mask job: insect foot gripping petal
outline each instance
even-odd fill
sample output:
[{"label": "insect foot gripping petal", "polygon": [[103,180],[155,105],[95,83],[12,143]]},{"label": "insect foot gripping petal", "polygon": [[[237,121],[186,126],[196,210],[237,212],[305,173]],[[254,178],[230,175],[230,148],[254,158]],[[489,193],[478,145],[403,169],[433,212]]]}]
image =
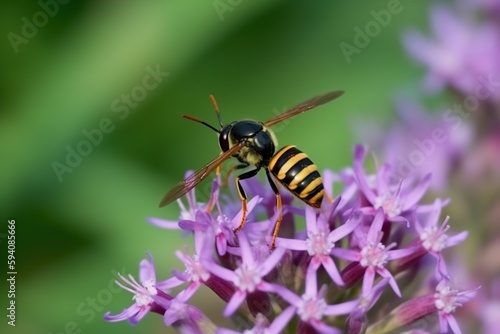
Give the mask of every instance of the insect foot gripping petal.
[{"label": "insect foot gripping petal", "polygon": [[246,199],[242,199],[242,215],[241,220],[239,226],[233,229],[233,232],[236,233],[240,231],[243,227],[245,223],[247,212],[247,204],[246,206],[247,201]]}]

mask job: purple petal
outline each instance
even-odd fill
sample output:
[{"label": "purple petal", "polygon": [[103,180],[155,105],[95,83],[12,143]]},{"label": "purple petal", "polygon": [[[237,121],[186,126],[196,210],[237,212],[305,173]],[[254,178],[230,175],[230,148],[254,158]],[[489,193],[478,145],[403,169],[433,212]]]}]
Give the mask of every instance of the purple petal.
[{"label": "purple petal", "polygon": [[203,263],[207,269],[209,271],[216,276],[223,279],[224,280],[232,282],[236,279],[236,274],[232,271],[221,266],[215,263],[207,262],[209,261],[204,261]]},{"label": "purple petal", "polygon": [[[435,4],[431,9],[430,15],[431,17],[431,24],[433,32],[436,36],[440,42],[448,43],[451,45],[455,45],[459,43],[458,41],[463,39],[466,27],[465,23],[456,16],[449,7],[443,4]],[[461,36],[455,36],[455,34],[459,34]]]},{"label": "purple petal", "polygon": [[405,224],[408,229],[410,227],[410,223],[408,219],[402,216],[397,216],[395,217],[387,219],[391,222],[401,224]]},{"label": "purple petal", "polygon": [[345,284],[341,277],[341,276],[333,260],[329,257],[328,257],[322,262],[323,266],[327,272],[330,277],[337,285],[342,286]]},{"label": "purple petal", "polygon": [[358,188],[356,184],[354,183],[353,183],[343,190],[342,194],[341,194],[343,201],[339,202],[339,204],[337,208],[337,210],[341,212],[345,210],[348,205],[350,205],[351,202],[357,193],[358,192]]},{"label": "purple petal", "polygon": [[176,278],[183,282],[186,282],[190,280],[190,276],[188,273],[184,272],[180,272],[179,270],[175,269],[172,270],[172,275]]},{"label": "purple petal", "polygon": [[207,225],[203,223],[198,221],[186,220],[180,220],[178,223],[178,227],[183,230],[188,231],[198,231],[203,232],[207,231],[208,227]]},{"label": "purple petal", "polygon": [[326,203],[325,209],[325,213],[324,215],[320,215],[318,219],[325,221],[330,221],[332,217],[333,218],[335,214],[340,202],[342,201],[342,196],[340,195],[334,199],[333,203],[330,204],[330,202],[325,200],[322,202]]},{"label": "purple petal", "polygon": [[241,252],[242,262],[246,264],[252,265],[254,262],[253,256],[252,254],[252,250],[248,240],[244,232],[242,231],[238,236],[239,243]]},{"label": "purple petal", "polygon": [[384,222],[384,213],[382,208],[379,208],[376,213],[372,223],[369,229],[367,237],[367,241],[375,244],[379,242],[379,237],[382,226]]},{"label": "purple petal", "polygon": [[167,326],[170,326],[175,322],[181,319],[179,316],[179,312],[170,308],[168,309],[167,309],[163,316],[164,322]]},{"label": "purple petal", "polygon": [[260,265],[259,270],[261,276],[265,276],[266,275],[273,269],[274,269],[285,253],[286,249],[281,247],[280,247],[276,249],[275,249],[269,257]]},{"label": "purple petal", "polygon": [[427,222],[421,225],[425,226],[423,227],[434,226],[438,224],[442,209],[441,201],[440,199],[436,199],[432,205],[432,209],[426,221]]},{"label": "purple petal", "polygon": [[140,307],[139,310],[139,312],[129,318],[129,322],[134,325],[136,324],[149,312],[150,308],[148,307]]},{"label": "purple petal", "polygon": [[432,177],[432,176],[429,172],[424,178],[406,197],[404,201],[404,204],[402,204],[402,211],[405,211],[411,208],[418,203],[423,196],[427,190],[430,184]]},{"label": "purple petal", "polygon": [[310,234],[314,234],[318,232],[317,221],[316,213],[315,209],[310,206],[306,206],[305,209],[305,216],[307,232],[310,236]]},{"label": "purple petal", "polygon": [[297,250],[302,251],[307,249],[307,245],[305,240],[290,239],[282,238],[278,237],[276,240],[276,245],[288,249],[293,250]]},{"label": "purple petal", "polygon": [[338,248],[334,248],[331,250],[331,254],[339,258],[351,261],[360,261],[361,257],[359,251],[357,251],[349,249]]},{"label": "purple petal", "polygon": [[150,217],[146,220],[150,223],[161,228],[178,230],[179,228],[178,221],[170,220],[165,220],[153,217]]},{"label": "purple petal", "polygon": [[391,250],[387,252],[388,258],[388,260],[393,260],[405,257],[412,254],[417,252],[421,246],[417,245],[412,246],[414,247],[410,247],[401,249]]},{"label": "purple petal", "polygon": [[315,296],[318,294],[317,281],[317,274],[316,270],[313,270],[310,265],[307,271],[306,270],[305,287],[305,295],[310,296]]},{"label": "purple petal", "polygon": [[134,304],[128,308],[124,309],[123,311],[118,314],[115,315],[111,315],[109,311],[104,315],[104,319],[110,322],[114,322],[126,320],[133,316],[135,314],[139,312],[140,308],[138,305]]},{"label": "purple petal", "polygon": [[390,279],[389,280],[389,284],[392,288],[395,293],[398,297],[401,297],[401,293],[396,281],[392,275],[387,269],[383,268],[378,268],[377,271],[382,277]]},{"label": "purple petal", "polygon": [[240,291],[236,291],[228,303],[223,313],[224,316],[227,317],[231,316],[238,308],[245,299],[247,294],[244,292]]},{"label": "purple petal", "polygon": [[450,327],[453,332],[453,333],[457,334],[461,334],[462,333],[458,324],[454,316],[450,314],[448,314],[447,317],[447,321]]},{"label": "purple petal", "polygon": [[448,318],[447,314],[439,314],[439,318],[438,316],[440,327],[440,333],[448,333],[448,323],[447,318]]},{"label": "purple petal", "polygon": [[186,282],[175,276],[163,281],[156,284],[156,288],[159,289],[164,290],[168,290],[178,286]]},{"label": "purple petal", "polygon": [[[451,198],[447,198],[444,200],[438,198],[434,203],[425,205],[427,204],[420,205],[416,208],[416,212],[419,214],[425,214],[429,212],[433,212],[436,208],[436,205],[440,205],[440,209],[446,206],[451,202]],[[437,221],[439,217],[435,220]]]},{"label": "purple petal", "polygon": [[440,280],[447,279],[447,281],[450,277],[448,273],[448,271],[445,260],[444,259],[440,253],[438,254],[431,253],[436,259],[437,260],[437,264],[435,274],[437,279]]},{"label": "purple petal", "polygon": [[369,186],[367,182],[367,176],[364,171],[363,165],[365,157],[365,151],[364,147],[360,145],[356,145],[355,149],[354,158],[354,171],[358,185],[360,189],[371,204],[375,203],[376,196],[373,191]]},{"label": "purple petal", "polygon": [[323,322],[319,321],[311,321],[309,324],[320,333],[325,334],[341,334],[342,332],[336,328],[327,325]]},{"label": "purple petal", "polygon": [[290,304],[295,305],[302,300],[300,297],[293,292],[284,287],[280,285],[274,284],[269,284],[267,289],[261,291],[271,291],[279,295],[280,296]]},{"label": "purple petal", "polygon": [[195,248],[195,252],[199,257],[200,259],[209,260],[213,259],[214,251],[214,242],[215,236],[212,229],[204,233],[195,231],[194,236]]},{"label": "purple petal", "polygon": [[343,315],[351,313],[357,306],[359,302],[358,300],[352,300],[354,301],[350,301],[341,303],[334,305],[330,305],[326,307],[325,314],[328,315],[332,316]]},{"label": "purple petal", "polygon": [[334,181],[338,179],[334,173],[330,170],[326,169],[328,170],[324,170],[322,175],[324,187],[326,194],[332,198],[335,196],[333,196],[332,187],[331,187],[334,183]]},{"label": "purple petal", "polygon": [[239,331],[235,331],[230,329],[222,328],[217,328],[215,333],[218,334],[241,334],[241,332]]},{"label": "purple petal", "polygon": [[188,301],[197,291],[201,285],[201,283],[197,282],[191,282],[186,289],[179,293],[176,298],[177,299],[182,302],[184,303]]},{"label": "purple petal", "polygon": [[218,234],[216,238],[216,242],[218,254],[221,256],[225,255],[227,251],[227,240],[224,234]]},{"label": "purple petal", "polygon": [[403,32],[403,44],[408,53],[414,58],[418,61],[427,64],[433,58],[432,54],[435,47],[434,44],[427,39],[419,32],[413,29]]},{"label": "purple petal", "polygon": [[363,280],[362,289],[362,293],[365,295],[369,293],[373,286],[373,284],[375,276],[375,269],[370,267],[368,267],[365,272]]},{"label": "purple petal", "polygon": [[[254,209],[256,205],[262,201],[262,197],[255,195],[247,204],[247,216]],[[234,228],[238,227],[239,223],[240,224],[243,213],[242,209],[240,209],[240,210],[236,216],[231,220],[231,226]]]},{"label": "purple petal", "polygon": [[458,234],[447,238],[446,243],[446,247],[451,247],[459,244],[463,242],[468,236],[468,231],[464,231]]},{"label": "purple petal", "polygon": [[343,224],[338,227],[329,234],[328,239],[331,241],[336,242],[338,241],[352,232],[362,221],[358,215],[351,215],[351,217]]},{"label": "purple petal", "polygon": [[357,312],[364,314],[375,304],[380,297],[388,283],[390,279],[386,278],[383,278],[372,288],[368,294],[362,296],[359,301]]},{"label": "purple petal", "polygon": [[147,252],[148,253],[146,253],[149,259],[144,259],[140,262],[139,273],[139,278],[141,283],[142,283],[149,280],[153,281],[153,284],[156,283],[156,276],[154,262],[153,258],[151,254]]},{"label": "purple petal", "polygon": [[296,309],[292,306],[289,306],[276,317],[268,328],[270,333],[281,333],[282,331],[287,325],[295,313]]},{"label": "purple petal", "polygon": [[376,177],[377,187],[376,185],[377,193],[380,194],[388,193],[390,192],[389,185],[389,181],[392,174],[392,166],[386,163],[381,167],[377,173]]}]

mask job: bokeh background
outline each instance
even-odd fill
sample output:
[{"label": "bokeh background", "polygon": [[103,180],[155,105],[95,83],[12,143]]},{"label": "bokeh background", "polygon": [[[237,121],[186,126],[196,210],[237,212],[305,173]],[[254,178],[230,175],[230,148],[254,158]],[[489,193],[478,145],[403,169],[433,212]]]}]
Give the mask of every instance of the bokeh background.
[{"label": "bokeh background", "polygon": [[[8,219],[16,220],[17,320],[15,329],[8,326],[2,314],[1,333],[167,333],[160,317],[149,315],[135,328],[125,322],[115,324],[103,322],[102,315],[109,310],[115,313],[130,305],[131,295],[111,286],[117,272],[137,274],[138,264],[147,250],[154,255],[160,277],[166,277],[178,263],[173,251],[189,241],[178,232],[161,230],[145,222],[149,216],[176,219],[179,213],[175,204],[159,210],[158,203],[165,192],[183,177],[185,170],[199,168],[219,153],[216,137],[208,129],[182,119],[181,114],[191,114],[216,125],[216,120],[208,96],[213,93],[217,98],[224,122],[250,117],[263,121],[303,100],[330,90],[343,89],[347,93],[338,100],[280,126],[277,134],[281,144],[295,144],[308,153],[320,168],[340,169],[351,164],[357,121],[385,123],[393,117],[393,98],[399,91],[411,96],[424,70],[410,61],[401,44],[401,32],[408,27],[426,27],[429,1],[401,1],[402,10],[364,47],[347,59],[340,48],[342,42],[354,45],[355,29],[374,19],[369,11],[387,9],[388,1],[353,2],[321,1],[316,2],[267,0],[241,1],[103,1],[87,0],[58,5],[57,13],[21,44],[14,48],[8,33],[21,35],[25,17],[30,23],[42,7],[35,1],[2,2],[0,65],[0,150],[1,260],[6,263],[5,239]],[[54,171],[54,161],[66,165],[68,147],[73,150],[86,138],[82,132],[96,129],[104,119],[110,119],[113,128],[77,165],[59,179]],[[113,112],[112,103],[142,84],[148,66],[170,74],[127,114]],[[211,316],[220,314],[221,306],[199,297],[194,302]],[[2,275],[1,310],[7,306],[5,281]]]}]

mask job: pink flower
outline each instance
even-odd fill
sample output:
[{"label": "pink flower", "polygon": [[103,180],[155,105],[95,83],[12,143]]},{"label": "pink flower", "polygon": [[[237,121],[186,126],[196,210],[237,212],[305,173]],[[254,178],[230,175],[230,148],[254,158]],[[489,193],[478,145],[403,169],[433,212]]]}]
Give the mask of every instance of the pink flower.
[{"label": "pink flower", "polygon": [[105,320],[113,322],[117,321],[128,320],[133,324],[137,323],[150,311],[162,314],[165,312],[165,308],[161,305],[161,301],[168,303],[173,297],[160,290],[161,283],[157,284],[154,263],[152,256],[147,252],[148,258],[141,261],[139,274],[140,280],[139,284],[132,275],[125,276],[119,275],[124,284],[117,280],[115,281],[118,286],[134,294],[133,298],[134,302],[130,307],[125,309],[120,313],[116,315],[111,315],[108,311],[104,316]]}]

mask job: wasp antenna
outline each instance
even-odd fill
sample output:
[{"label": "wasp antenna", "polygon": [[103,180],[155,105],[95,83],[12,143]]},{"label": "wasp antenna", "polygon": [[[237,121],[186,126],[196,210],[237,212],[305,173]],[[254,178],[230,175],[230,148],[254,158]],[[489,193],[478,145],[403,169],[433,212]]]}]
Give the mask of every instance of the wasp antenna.
[{"label": "wasp antenna", "polygon": [[211,125],[193,116],[187,115],[183,115],[183,118],[199,123],[200,123],[208,127],[218,133],[220,133],[220,131]]},{"label": "wasp antenna", "polygon": [[223,125],[223,124],[221,120],[219,108],[215,98],[213,95],[210,95],[210,98],[215,110],[219,123],[222,129]]}]

